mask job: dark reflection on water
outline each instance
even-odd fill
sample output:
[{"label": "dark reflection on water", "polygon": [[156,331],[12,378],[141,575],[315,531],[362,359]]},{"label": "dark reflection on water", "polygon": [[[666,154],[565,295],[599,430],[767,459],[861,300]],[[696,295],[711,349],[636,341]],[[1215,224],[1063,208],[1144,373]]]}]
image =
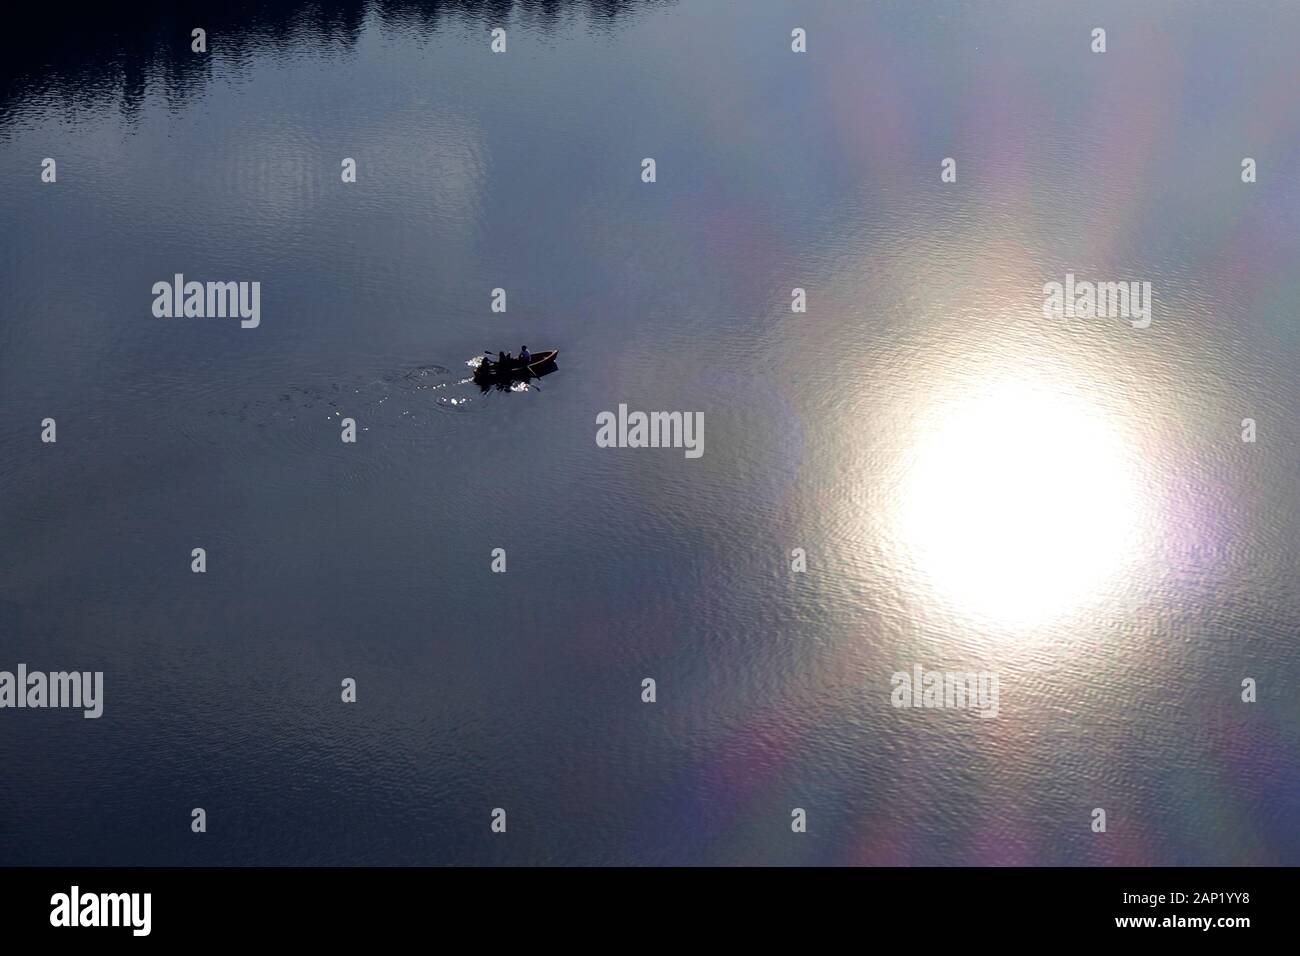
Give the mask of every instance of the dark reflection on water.
[{"label": "dark reflection on water", "polygon": [[150,83],[158,84],[176,109],[184,108],[212,78],[212,60],[191,51],[191,31],[198,26],[206,31],[210,47],[237,67],[257,54],[286,55],[307,44],[313,48],[352,53],[369,17],[421,35],[435,34],[450,21],[473,21],[486,29],[507,20],[543,34],[556,30],[565,19],[580,14],[593,29],[612,28],[620,16],[638,7],[668,4],[676,0],[357,0],[331,0],[323,3],[240,0],[218,3],[155,0],[119,6],[100,4],[73,5],[65,21],[50,23],[50,17],[20,10],[0,34],[0,125],[9,119],[15,104],[34,96],[42,97],[48,109],[56,103],[63,109],[96,109],[115,99],[128,117],[139,111]]},{"label": "dark reflection on water", "polygon": [[[1093,57],[1075,3],[752,3],[159,4],[4,32],[0,152],[0,667],[105,670],[105,716],[0,710],[0,863],[1300,863],[1300,555],[1300,329],[1295,320],[1300,184],[1289,172],[1300,130],[1294,47],[1300,11],[1286,3],[1097,5],[1112,51]],[[1066,275],[1153,283],[1152,326],[1043,319],[1042,286]],[[175,275],[262,282],[262,324],[151,317],[151,286]],[[998,673],[999,717],[891,707],[891,674],[917,666]],[[704,413],[704,451],[597,448],[595,416],[619,407]],[[481,390],[472,379],[478,356],[559,347],[562,368],[528,389]],[[509,54],[489,53],[488,29],[507,23]],[[487,832],[495,806],[509,810],[509,839]],[[793,25],[809,29],[809,54],[788,51]],[[210,54],[189,53],[189,29],[202,25]],[[209,834],[188,832],[194,806],[209,811]],[[939,183],[942,157],[958,158],[958,183]],[[57,185],[38,181],[45,156],[59,160]],[[1259,160],[1260,182],[1239,181],[1245,155]],[[43,418],[58,419],[58,443],[37,441]],[[342,677],[358,680],[358,703],[339,702]],[[808,810],[808,834],[790,832],[791,808]],[[658,182],[640,183],[643,157],[658,159]],[[1242,679],[1259,680],[1258,703],[1240,702]],[[1088,828],[1096,806],[1110,816],[1104,838]],[[342,157],[358,160],[357,183],[340,182]],[[791,312],[791,288],[808,290],[808,312]],[[658,681],[658,703],[640,703],[644,677]],[[205,575],[189,572],[194,547],[208,552]],[[343,418],[356,419],[357,444],[340,442]],[[490,311],[496,287],[509,290],[508,312]],[[1258,421],[1258,441],[1239,440],[1244,417]],[[491,573],[492,549],[507,551],[508,572]]]}]

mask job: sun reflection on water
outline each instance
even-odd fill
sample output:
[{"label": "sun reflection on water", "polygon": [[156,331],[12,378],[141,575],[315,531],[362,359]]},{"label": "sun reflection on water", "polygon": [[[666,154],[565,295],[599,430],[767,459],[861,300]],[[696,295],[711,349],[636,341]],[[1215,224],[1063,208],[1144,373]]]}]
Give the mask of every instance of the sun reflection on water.
[{"label": "sun reflection on water", "polygon": [[1010,377],[988,381],[948,397],[927,413],[930,426],[918,432],[901,465],[893,518],[894,536],[923,587],[960,614],[1011,627],[1033,626],[1064,615],[1100,597],[1143,554],[1144,502],[1136,453],[1119,420],[1084,394],[1046,382]]}]

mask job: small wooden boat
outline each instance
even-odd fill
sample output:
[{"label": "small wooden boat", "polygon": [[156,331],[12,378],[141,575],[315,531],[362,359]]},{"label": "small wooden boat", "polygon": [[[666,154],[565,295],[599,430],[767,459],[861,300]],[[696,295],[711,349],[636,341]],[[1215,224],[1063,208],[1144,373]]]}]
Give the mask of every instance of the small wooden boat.
[{"label": "small wooden boat", "polygon": [[531,354],[530,360],[526,365],[517,359],[507,360],[508,368],[502,368],[501,363],[486,359],[474,370],[474,379],[481,381],[506,381],[514,379],[526,379],[532,377],[539,377],[554,369],[555,360],[558,355],[558,348]]}]

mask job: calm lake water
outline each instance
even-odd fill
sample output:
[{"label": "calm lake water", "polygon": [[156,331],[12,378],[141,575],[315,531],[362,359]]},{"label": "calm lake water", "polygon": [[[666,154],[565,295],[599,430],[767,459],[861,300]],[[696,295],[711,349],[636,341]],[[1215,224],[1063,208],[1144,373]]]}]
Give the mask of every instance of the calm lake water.
[{"label": "calm lake water", "polygon": [[[1286,3],[881,2],[466,3],[235,4],[219,15],[175,5],[8,32],[0,129],[0,669],[104,671],[104,717],[65,710],[0,710],[0,864],[1300,864],[1300,448],[1299,7]],[[260,321],[153,317],[153,283],[186,278],[261,282]],[[619,407],[703,413],[705,450],[597,448],[595,417]],[[1078,280],[1151,282],[1151,321],[1044,318],[1044,283]],[[997,674],[999,712],[893,707],[891,674],[915,668]],[[477,355],[520,346],[561,349],[558,371],[527,390],[482,392],[467,380]],[[194,26],[208,30],[207,55],[189,51]],[[207,810],[208,833],[190,833],[193,807]],[[508,811],[507,834],[489,832],[494,807]],[[507,53],[490,51],[492,27],[507,29]],[[792,28],[806,28],[808,53],[791,52]],[[1094,26],[1107,28],[1107,52],[1090,52]],[[357,680],[357,703],[339,700],[343,677]],[[491,549],[506,549],[507,573],[491,573]],[[357,182],[340,182],[343,157],[357,160]],[[356,419],[356,444],[339,440],[343,417]],[[807,833],[791,832],[792,808],[807,810]],[[41,183],[43,158],[57,160],[57,183]],[[42,419],[56,419],[57,443],[40,441]]]}]

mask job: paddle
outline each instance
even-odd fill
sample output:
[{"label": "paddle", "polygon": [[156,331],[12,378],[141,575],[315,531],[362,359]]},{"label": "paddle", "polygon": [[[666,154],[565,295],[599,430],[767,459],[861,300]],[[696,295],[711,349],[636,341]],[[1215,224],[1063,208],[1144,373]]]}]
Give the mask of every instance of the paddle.
[{"label": "paddle", "polygon": [[534,371],[533,365],[538,363],[531,363],[523,366],[527,377],[526,381],[540,392],[541,388],[540,381],[541,375]]}]

